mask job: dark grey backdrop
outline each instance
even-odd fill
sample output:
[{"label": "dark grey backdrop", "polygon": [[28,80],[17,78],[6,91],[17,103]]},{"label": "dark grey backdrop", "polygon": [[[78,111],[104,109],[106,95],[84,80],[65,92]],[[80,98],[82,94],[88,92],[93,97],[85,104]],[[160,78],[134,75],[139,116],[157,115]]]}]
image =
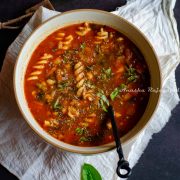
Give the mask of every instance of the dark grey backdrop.
[{"label": "dark grey backdrop", "polygon": [[[154,135],[147,148],[137,164],[133,169],[132,175],[129,180],[180,180],[180,123],[179,119],[180,115],[180,104],[172,111],[172,116],[163,130],[159,133]],[[65,11],[73,9],[82,8],[95,8],[110,11],[123,4],[126,0],[63,0],[51,0],[51,1],[57,11]],[[18,16],[22,14],[25,9],[40,1],[38,0],[0,0],[0,21],[4,21]],[[5,53],[8,47],[18,34],[21,30],[0,30],[0,65],[1,67],[4,57]],[[11,174],[4,168],[0,165],[0,180],[15,180],[18,179]],[[176,19],[177,19],[179,32],[180,32],[180,1],[177,0],[176,6],[174,11]],[[180,67],[177,67],[176,74],[177,86],[180,87]]]}]

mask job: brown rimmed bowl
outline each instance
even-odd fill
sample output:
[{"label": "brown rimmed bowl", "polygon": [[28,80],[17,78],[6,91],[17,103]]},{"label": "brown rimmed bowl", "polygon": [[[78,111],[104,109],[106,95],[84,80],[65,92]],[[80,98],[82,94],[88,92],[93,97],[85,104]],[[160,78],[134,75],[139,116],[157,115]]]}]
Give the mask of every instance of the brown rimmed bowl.
[{"label": "brown rimmed bowl", "polygon": [[[161,89],[161,75],[157,57],[154,50],[150,43],[140,30],[126,20],[121,17],[114,15],[111,13],[103,11],[91,9],[83,9],[79,10],[75,10],[66,12],[55,16],[46,21],[35,30],[26,41],[23,46],[18,56],[15,67],[14,72],[14,90],[17,103],[20,110],[24,118],[32,129],[41,137],[47,142],[56,147],[68,151],[83,154],[94,154],[108,151],[115,148],[115,142],[99,146],[91,147],[81,147],[68,144],[54,138],[42,129],[42,128],[34,118],[30,111],[25,97],[24,88],[24,81],[26,69],[32,54],[38,45],[49,35],[55,31],[63,27],[70,25],[84,22],[88,22],[110,26],[123,34],[129,38],[139,49],[143,55],[145,59],[149,69],[150,75],[150,84],[153,89]],[[145,111],[143,115],[134,128],[121,138],[122,146],[125,146],[129,142],[136,138],[137,134],[139,134],[151,119],[157,107],[159,101],[160,95],[160,91],[156,93],[150,92],[150,96],[148,104]]]}]

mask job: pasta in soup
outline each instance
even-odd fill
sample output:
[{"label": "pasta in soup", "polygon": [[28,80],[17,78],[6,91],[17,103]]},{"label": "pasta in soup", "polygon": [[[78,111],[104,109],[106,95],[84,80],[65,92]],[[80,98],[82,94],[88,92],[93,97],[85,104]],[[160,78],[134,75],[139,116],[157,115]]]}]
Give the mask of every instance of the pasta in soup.
[{"label": "pasta in soup", "polygon": [[120,136],[124,135],[133,128],[144,113],[149,97],[148,89],[150,82],[149,72],[144,58],[135,45],[126,37],[119,32],[112,28],[107,26],[90,23],[82,23],[65,27],[60,29],[48,36],[45,40],[41,42],[32,55],[25,74],[25,94],[30,111],[42,128],[53,137],[70,144],[80,146],[95,146],[104,144],[114,141],[113,136],[111,122],[107,115],[107,108],[111,103],[115,113],[115,117]]}]

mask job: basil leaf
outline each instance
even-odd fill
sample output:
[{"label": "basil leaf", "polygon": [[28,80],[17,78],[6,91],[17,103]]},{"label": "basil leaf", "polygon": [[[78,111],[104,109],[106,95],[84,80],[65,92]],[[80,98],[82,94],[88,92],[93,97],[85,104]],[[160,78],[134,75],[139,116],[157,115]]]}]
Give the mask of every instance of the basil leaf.
[{"label": "basil leaf", "polygon": [[109,106],[109,101],[102,90],[98,90],[100,91],[97,93],[98,98],[99,96],[100,98],[99,102],[102,109],[106,112],[107,112],[107,106]]},{"label": "basil leaf", "polygon": [[105,105],[103,100],[101,98],[100,100],[100,104],[102,109],[106,112],[107,112],[107,110],[106,105]]},{"label": "basil leaf", "polygon": [[76,134],[81,135],[84,133],[84,129],[83,128],[79,128],[79,127],[75,129],[76,133]]},{"label": "basil leaf", "polygon": [[103,94],[101,97],[101,98],[109,107],[109,102],[106,96]]},{"label": "basil leaf", "polygon": [[85,163],[84,164],[82,167],[81,172],[81,180],[102,180],[102,178],[98,171],[97,172],[96,168],[89,164]]},{"label": "basil leaf", "polygon": [[119,93],[119,89],[117,88],[114,89],[114,90],[110,95],[111,100],[114,100],[115,98]]},{"label": "basil leaf", "polygon": [[130,66],[127,70],[128,82],[137,82],[135,81],[139,78],[138,77],[136,73],[136,69],[131,67]]},{"label": "basil leaf", "polygon": [[126,89],[126,85],[125,84],[121,84],[119,87],[115,88],[111,94],[110,95],[111,100],[114,100],[119,93],[121,91],[125,89]]}]

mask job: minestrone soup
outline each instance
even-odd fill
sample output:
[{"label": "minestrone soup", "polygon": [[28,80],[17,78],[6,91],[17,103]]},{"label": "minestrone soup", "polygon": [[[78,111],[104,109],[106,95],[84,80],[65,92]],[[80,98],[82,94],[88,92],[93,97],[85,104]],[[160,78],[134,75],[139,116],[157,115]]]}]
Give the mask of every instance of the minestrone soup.
[{"label": "minestrone soup", "polygon": [[70,144],[80,146],[95,146],[105,144],[113,141],[112,126],[107,114],[107,106],[112,105],[115,113],[115,117],[120,136],[124,135],[133,128],[144,113],[149,97],[148,89],[150,82],[149,72],[144,58],[135,45],[126,37],[111,27],[90,23],[82,23],[65,27],[58,30],[50,35],[43,41],[39,45],[34,52],[28,65],[25,76],[25,93],[28,105],[33,116],[44,130],[55,138]]}]

